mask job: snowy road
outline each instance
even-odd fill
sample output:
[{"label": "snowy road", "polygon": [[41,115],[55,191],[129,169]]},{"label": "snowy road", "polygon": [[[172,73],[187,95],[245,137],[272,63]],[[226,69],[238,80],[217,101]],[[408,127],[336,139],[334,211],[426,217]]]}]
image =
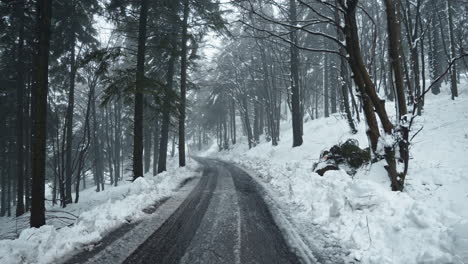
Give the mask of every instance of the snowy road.
[{"label": "snowy road", "polygon": [[283,263],[300,263],[299,259],[288,247],[280,231],[276,225],[267,206],[257,190],[254,182],[245,172],[234,166],[217,160],[207,159],[197,159],[204,167],[203,176],[188,197],[168,220],[127,258],[124,263]]}]

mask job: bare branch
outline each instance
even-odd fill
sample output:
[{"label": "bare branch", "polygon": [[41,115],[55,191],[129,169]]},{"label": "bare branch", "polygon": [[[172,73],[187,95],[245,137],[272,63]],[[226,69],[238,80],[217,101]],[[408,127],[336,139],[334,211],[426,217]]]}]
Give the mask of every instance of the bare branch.
[{"label": "bare branch", "polygon": [[243,21],[239,20],[238,22],[242,23],[248,27],[258,31],[267,33],[269,36],[277,38],[285,42],[298,48],[299,49],[312,52],[320,52],[336,54],[337,55],[342,56],[344,56],[338,52],[340,51],[335,50],[321,49],[317,49],[305,47],[298,45],[286,38],[267,30],[261,29],[253,26]]}]

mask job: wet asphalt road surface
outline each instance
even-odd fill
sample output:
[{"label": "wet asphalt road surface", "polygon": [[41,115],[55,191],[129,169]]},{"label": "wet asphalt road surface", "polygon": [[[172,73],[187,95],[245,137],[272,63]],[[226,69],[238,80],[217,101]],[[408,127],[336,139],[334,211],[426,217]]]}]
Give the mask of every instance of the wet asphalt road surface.
[{"label": "wet asphalt road surface", "polygon": [[217,263],[243,263],[247,264],[260,263],[270,264],[279,263],[283,264],[294,263],[300,263],[299,257],[289,248],[279,229],[275,223],[269,210],[263,199],[257,190],[256,184],[247,173],[233,165],[217,160],[197,158],[204,168],[201,179],[181,205],[167,221],[129,256],[124,262],[129,264],[138,263],[168,263],[202,263],[206,264]]}]

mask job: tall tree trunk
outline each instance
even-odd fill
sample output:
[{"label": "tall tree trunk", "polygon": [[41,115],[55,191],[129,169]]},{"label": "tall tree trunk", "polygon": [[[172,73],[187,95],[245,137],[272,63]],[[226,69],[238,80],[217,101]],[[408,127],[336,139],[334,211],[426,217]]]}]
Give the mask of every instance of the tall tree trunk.
[{"label": "tall tree trunk", "polygon": [[222,124],[223,128],[223,135],[224,141],[223,148],[226,150],[230,149],[229,148],[229,143],[227,129],[227,112],[225,112],[223,116]]},{"label": "tall tree trunk", "polygon": [[[422,35],[420,43],[419,41],[420,47],[421,67],[421,73],[422,87],[421,89],[422,99],[418,106],[418,115],[421,115],[423,107],[424,107],[425,99],[425,95],[424,91],[426,90],[426,74],[425,49],[424,43],[425,41],[425,36],[423,36]],[[421,20],[419,23],[421,32],[423,32],[422,24]]]},{"label": "tall tree trunk", "polygon": [[247,97],[246,95],[242,95],[242,106],[243,110],[242,110],[244,118],[244,123],[247,136],[248,140],[249,149],[253,148],[252,147],[254,142],[252,132],[248,110],[248,106]]},{"label": "tall tree trunk", "polygon": [[30,222],[30,227],[39,227],[45,224],[45,207],[44,203],[45,197],[45,163],[46,159],[47,113],[48,73],[49,48],[52,4],[52,0],[37,0],[37,11],[38,35],[37,52],[35,58],[35,66],[34,70],[35,76],[32,97],[34,98],[33,103],[33,119],[32,142],[32,198]]},{"label": "tall tree trunk", "polygon": [[176,139],[176,135],[177,134],[173,133],[172,143],[171,154],[170,154],[172,158],[175,156],[175,151]]},{"label": "tall tree trunk", "polygon": [[230,102],[230,108],[231,126],[232,130],[231,137],[231,142],[233,145],[236,144],[236,124],[235,107],[235,103],[234,99],[231,99]]},{"label": "tall tree trunk", "polygon": [[[7,204],[6,202],[7,208],[7,217],[11,217],[11,213],[12,197],[12,179],[14,178],[12,174],[13,170],[12,170],[14,159],[10,158],[9,159],[8,163],[7,176]],[[10,144],[8,153],[13,153],[12,151],[13,149],[12,144]]]},{"label": "tall tree trunk", "polygon": [[24,141],[23,126],[24,122],[23,118],[24,104],[24,62],[23,58],[24,36],[24,13],[25,1],[20,1],[17,6],[17,10],[19,18],[17,58],[17,95],[17,114],[16,119],[17,125],[16,129],[17,151],[16,167],[17,179],[17,198],[16,217],[20,216],[25,212],[24,203],[24,146],[23,139]]},{"label": "tall tree trunk", "polygon": [[[66,125],[64,125],[62,131],[61,145],[59,150],[59,159],[57,163],[58,165],[58,181],[59,191],[61,206],[65,206],[65,170],[66,142]],[[58,112],[56,112],[55,119],[57,128],[61,127],[60,126],[60,117]],[[57,139],[57,146],[60,146],[60,141],[59,132],[57,129],[56,141]]]},{"label": "tall tree trunk", "polygon": [[396,101],[398,119],[406,114],[407,112],[406,102],[404,90],[404,75],[402,67],[401,56],[401,44],[400,27],[397,15],[397,12],[395,4],[392,0],[385,0],[386,9],[387,17],[387,26],[389,33],[389,57],[393,72],[395,92],[397,100]]},{"label": "tall tree trunk", "polygon": [[152,143],[153,137],[152,126],[150,125],[148,125],[144,127],[144,173],[146,173],[149,171],[151,163],[151,157]]},{"label": "tall tree trunk", "polygon": [[114,113],[115,122],[114,120],[115,127],[114,140],[114,167],[115,175],[114,186],[117,186],[119,181],[121,177],[120,169],[121,165],[121,114],[122,102],[120,99],[116,101],[115,100]]},{"label": "tall tree trunk", "polygon": [[159,126],[159,113],[156,114],[156,115],[153,132],[154,134],[154,139],[153,162],[153,176],[156,176],[157,174],[157,169],[159,154],[159,150],[160,134],[161,130]]},{"label": "tall tree trunk", "polygon": [[134,112],[133,149],[133,180],[143,176],[143,125],[144,99],[143,97],[144,81],[145,46],[146,38],[147,12],[148,12],[148,0],[141,0],[139,20],[138,46],[137,57],[136,87],[135,95]]},{"label": "tall tree trunk", "polygon": [[[421,0],[416,1],[414,23],[413,20],[413,16],[411,10],[411,6],[409,0],[405,1],[406,6],[405,11],[403,17],[403,21],[406,28],[407,39],[410,53],[411,78],[408,77],[408,82],[413,86],[414,84],[414,95],[410,92],[410,103],[416,103],[414,99],[419,97],[421,93],[420,79],[419,58],[418,43],[416,43],[421,41],[422,37],[418,37],[420,16],[420,12]],[[418,110],[419,115],[421,110]]]},{"label": "tall tree trunk", "polygon": [[[259,49],[261,56],[262,67],[263,73],[263,83],[264,95],[263,97],[265,101],[266,105],[266,113],[268,129],[270,138],[273,146],[277,146],[276,126],[275,119],[275,115],[276,109],[275,111],[276,104],[274,96],[275,91],[275,87],[271,87],[269,82],[270,78],[269,70],[266,55],[264,50],[259,44]],[[274,80],[272,80],[272,86],[274,86]]]},{"label": "tall tree trunk", "polygon": [[92,143],[93,141],[94,164],[94,176],[96,187],[97,192],[101,191],[101,187],[103,184],[104,172],[103,165],[103,161],[101,147],[102,149],[100,133],[101,129],[99,126],[97,119],[96,101],[96,97],[95,86],[93,85],[90,92],[92,96],[91,95],[92,101],[91,106],[92,110],[93,128]]},{"label": "tall tree trunk", "polygon": [[202,128],[199,124],[198,129],[198,151],[201,151],[202,147]]},{"label": "tall tree trunk", "polygon": [[[0,169],[1,176],[0,174],[1,180],[1,191],[0,210],[0,217],[1,217],[5,216],[6,210],[6,196],[7,190],[6,192],[7,180],[7,171],[6,166],[2,166],[1,171]],[[8,162],[7,161],[6,157],[3,157],[2,162],[2,164],[6,164]]]},{"label": "tall tree trunk", "polygon": [[[341,93],[342,103],[344,107],[349,126],[353,134],[358,133],[354,123],[351,112],[350,107],[349,101],[348,90],[352,90],[349,87],[350,85],[348,68],[346,58],[345,60],[346,55],[346,51],[344,47],[339,47],[340,56],[340,73]],[[338,9],[334,12],[335,21],[338,26],[341,22]],[[344,42],[344,36],[341,30],[337,28],[337,36],[339,41]],[[337,1],[334,2],[337,3]]]},{"label": "tall tree trunk", "polygon": [[[349,58],[348,62],[353,73],[353,78],[360,93],[365,117],[368,128],[366,132],[369,139],[371,149],[374,153],[377,149],[377,145],[380,135],[379,128],[376,117],[374,113],[374,101],[379,100],[376,98],[372,98],[372,92],[376,93],[367,71],[363,60],[359,42],[358,29],[355,14],[358,1],[354,1],[349,4],[347,12],[345,13],[344,20],[347,26],[345,29],[346,47]],[[388,128],[389,124],[386,124],[386,128]],[[376,97],[375,93],[374,97]]]},{"label": "tall tree trunk", "polygon": [[260,106],[259,113],[259,130],[258,128],[259,135],[263,135],[264,133],[265,122],[264,117],[264,106],[263,108],[261,104]]},{"label": "tall tree trunk", "polygon": [[82,182],[83,187],[82,187],[84,191],[87,187],[86,186],[86,179],[85,174],[83,171]]},{"label": "tall tree trunk", "polygon": [[24,110],[24,114],[26,118],[24,119],[25,123],[24,127],[25,127],[24,139],[25,141],[25,174],[24,176],[25,180],[24,185],[25,183],[25,210],[28,211],[30,210],[31,196],[31,135],[31,128],[32,122],[30,110],[31,104],[31,89],[32,91],[31,84],[32,86],[31,75],[29,71],[27,79],[28,81],[27,89],[25,106]]},{"label": "tall tree trunk", "polygon": [[329,88],[329,93],[331,112],[332,114],[337,112],[337,103],[338,95],[337,91],[338,71],[337,60],[336,55],[331,55],[330,53],[329,58],[329,71],[330,71],[328,75],[329,79],[328,78]]},{"label": "tall tree trunk", "polygon": [[[329,61],[328,54],[324,53],[323,54],[323,69],[322,67],[323,73],[323,90],[324,110],[324,117],[329,117],[329,69],[328,71]],[[324,41],[324,45],[325,47],[325,43]]]},{"label": "tall tree trunk", "polygon": [[113,130],[112,119],[109,112],[111,109],[110,105],[108,105],[104,108],[105,128],[105,133],[106,151],[106,155],[108,163],[109,174],[110,184],[111,186],[114,185],[114,178],[113,157],[113,144],[111,139],[113,132]]},{"label": "tall tree trunk", "polygon": [[171,99],[172,101],[171,95],[173,87],[173,81],[174,77],[175,65],[177,57],[177,33],[178,29],[177,24],[178,16],[177,18],[178,1],[174,0],[169,3],[171,10],[171,19],[172,27],[170,39],[171,48],[170,54],[170,58],[168,64],[168,68],[166,76],[165,94],[164,95],[163,110],[161,130],[161,136],[159,152],[158,167],[158,173],[166,171],[167,152],[169,135],[170,117]]},{"label": "tall tree trunk", "polygon": [[[88,95],[88,100],[86,109],[83,136],[82,140],[80,145],[85,144],[85,146],[82,146],[79,152],[78,157],[78,166],[77,175],[75,183],[75,203],[78,203],[79,199],[80,183],[81,177],[85,177],[84,171],[83,173],[82,173],[85,161],[86,154],[89,147],[91,138],[90,129],[90,121],[89,123],[90,116],[91,104],[92,100],[94,100],[92,91],[90,91]],[[92,84],[93,86],[96,84]]]},{"label": "tall tree trunk", "polygon": [[[258,100],[254,99],[253,104],[253,112],[254,116],[253,125],[253,139],[255,143],[255,145],[259,144],[259,134],[260,121],[259,123],[260,108]],[[257,98],[258,98],[258,96],[254,96]]]},{"label": "tall tree trunk", "polygon": [[[448,19],[449,29],[450,45],[451,59],[454,59],[456,56],[455,40],[454,33],[453,16],[453,12],[451,2],[453,0],[446,0],[447,15]],[[453,100],[458,96],[457,78],[457,74],[456,63],[454,63],[450,69],[451,94],[452,101]]]},{"label": "tall tree trunk", "polygon": [[[68,104],[66,118],[66,154],[65,189],[64,206],[67,204],[72,203],[72,191],[73,161],[72,157],[73,141],[73,125],[75,93],[76,64],[76,56],[75,52],[76,40],[74,29],[75,31],[75,23],[74,12],[73,10],[71,18],[71,29],[70,36],[71,40],[70,53],[70,65],[69,86]],[[75,10],[75,5],[74,0],[71,1],[72,9]]]},{"label": "tall tree trunk", "polygon": [[[343,56],[340,60],[340,65],[341,71],[340,69],[341,79],[341,96],[348,123],[353,134],[357,133],[357,131],[351,112],[349,101],[349,97],[348,92],[351,88],[348,87],[352,85],[349,82],[347,62]],[[359,116],[359,112],[356,112],[357,116]]]},{"label": "tall tree trunk", "polygon": [[[384,101],[379,99],[376,93],[374,85],[369,75],[363,62],[359,44],[357,25],[355,14],[357,6],[357,1],[353,1],[346,6],[345,18],[347,26],[345,29],[346,35],[346,45],[350,59],[349,62],[354,74],[354,78],[363,98],[365,115],[368,123],[369,129],[373,133],[370,135],[372,148],[375,152],[376,141],[380,137],[372,107],[379,117],[384,133],[388,136],[393,135],[394,127],[389,118],[385,109]],[[401,63],[398,54],[400,42],[398,42],[400,29],[398,21],[396,18],[395,6],[392,0],[386,0],[386,8],[388,23],[389,42],[391,54],[391,60],[395,63]],[[405,164],[405,171],[398,174],[395,156],[395,150],[394,146],[384,146],[384,157],[387,163],[385,167],[391,182],[392,190],[403,190],[403,183],[406,172],[407,164]],[[405,105],[404,97],[400,94],[397,99],[403,98],[403,101],[398,102],[399,105]],[[404,134],[399,131],[402,137],[399,143],[407,141]],[[403,80],[402,72],[398,80]],[[399,87],[403,86],[401,81]],[[370,100],[366,102],[367,96]],[[401,107],[398,112],[401,113]],[[406,160],[406,157],[400,157]],[[400,149],[401,154],[401,145],[399,145]],[[372,138],[375,140],[373,143]]]},{"label": "tall tree trunk", "polygon": [[31,154],[30,156],[31,150],[31,142],[30,138],[31,130],[31,123],[30,110],[29,112],[30,106],[30,83],[28,83],[28,94],[26,95],[25,112],[24,112],[26,117],[25,122],[25,131],[24,135],[25,141],[25,172],[24,176],[25,182],[24,180],[25,190],[25,210],[28,211],[30,210],[30,205],[31,199],[30,195],[31,191]]},{"label": "tall tree trunk", "polygon": [[218,148],[218,151],[222,151],[222,138],[220,122],[220,118],[221,117],[217,116],[216,125],[216,136]]},{"label": "tall tree trunk", "polygon": [[[432,18],[430,21],[430,27],[428,28],[429,44],[429,49],[430,71],[431,79],[433,80],[437,79],[437,77],[441,75],[442,71],[442,67],[441,63],[443,59],[442,60],[441,47],[441,38],[437,24],[436,14],[438,11],[438,7],[437,2],[440,0],[434,0],[432,4]],[[441,80],[431,87],[431,92],[436,95],[440,93],[441,84],[442,80]]]},{"label": "tall tree trunk", "polygon": [[183,5],[184,5],[183,10],[182,34],[181,51],[181,66],[180,95],[179,118],[179,143],[178,147],[179,153],[179,166],[184,167],[186,163],[185,150],[185,123],[186,115],[185,111],[186,107],[186,97],[187,75],[187,42],[188,36],[187,32],[188,28],[189,6],[189,0],[184,0]]},{"label": "tall tree trunk", "polygon": [[[297,47],[298,41],[297,32],[293,30],[290,34],[290,40],[293,44],[290,45],[290,54],[291,58],[290,61],[291,83],[291,93],[292,117],[293,139],[293,147],[301,146],[303,142],[302,135],[302,119],[300,102],[299,73],[299,51]],[[296,0],[289,0],[289,18],[292,24],[297,22]]]},{"label": "tall tree trunk", "polygon": [[160,141],[158,163],[158,174],[166,170],[167,152],[169,135],[170,117],[170,91],[172,91],[175,62],[175,54],[172,54],[171,58],[169,62],[169,68],[166,86],[165,99],[163,110],[161,129]]},{"label": "tall tree trunk", "polygon": [[51,139],[52,143],[52,147],[54,170],[52,192],[52,204],[54,207],[57,203],[57,190],[60,172],[60,156],[59,151],[60,153],[59,146],[59,129],[58,122],[56,122],[56,127],[55,125],[54,133]]},{"label": "tall tree trunk", "polygon": [[[402,191],[408,166],[409,156],[409,141],[408,137],[409,133],[409,129],[405,124],[406,120],[404,118],[407,113],[406,102],[404,94],[403,73],[401,66],[401,39],[400,32],[401,32],[396,5],[393,0],[385,0],[387,19],[387,25],[389,41],[389,55],[393,70],[396,93],[397,117],[398,122],[397,131],[400,135],[399,144],[400,158],[404,163],[404,171],[398,173],[395,156],[395,151],[393,146],[385,146],[385,158],[388,164],[385,167],[390,178],[392,190],[397,191]],[[385,129],[386,134],[392,134],[391,130]]]}]

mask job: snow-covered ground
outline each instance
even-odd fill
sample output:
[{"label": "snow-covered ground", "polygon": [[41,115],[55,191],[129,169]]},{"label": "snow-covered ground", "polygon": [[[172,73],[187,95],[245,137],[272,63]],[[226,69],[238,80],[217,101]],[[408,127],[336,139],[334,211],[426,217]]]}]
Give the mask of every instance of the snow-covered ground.
[{"label": "snow-covered ground", "polygon": [[346,252],[345,261],[355,263],[468,263],[468,159],[465,155],[468,151],[468,85],[465,81],[460,88],[460,97],[452,102],[446,88],[439,96],[428,95],[423,116],[417,119],[414,130],[425,127],[412,141],[410,167],[404,192],[390,192],[390,184],[381,162],[360,169],[353,178],[342,171],[329,171],[322,177],[312,171],[312,166],[322,151],[349,138],[358,139],[362,148],[366,146],[365,125],[361,122],[358,135],[351,135],[345,120],[338,116],[310,121],[304,124],[304,145],[292,149],[291,129],[282,129],[279,145],[275,147],[265,141],[249,151],[244,137],[231,151],[217,152],[216,144],[205,154],[236,162],[252,173],[263,186],[267,188],[275,201],[305,240],[317,250],[326,251],[327,244],[339,244]]},{"label": "snow-covered ground", "polygon": [[[106,186],[105,191],[97,193],[93,187],[81,192],[79,203],[70,205],[63,209],[47,205],[48,225],[38,228],[25,228],[29,215],[26,215],[19,220],[19,229],[23,228],[18,238],[0,240],[0,263],[10,264],[21,263],[55,263],[67,256],[78,252],[99,242],[105,235],[126,223],[135,223],[149,216],[142,210],[153,205],[159,200],[171,196],[185,179],[196,176],[198,164],[194,160],[189,160],[186,168],[177,168],[176,158],[168,162],[169,167],[168,171],[153,177],[151,172],[133,182],[123,180],[118,187]],[[13,218],[3,218],[0,224],[0,230],[4,233],[14,234],[18,221]],[[79,216],[75,221],[74,216]]]}]

